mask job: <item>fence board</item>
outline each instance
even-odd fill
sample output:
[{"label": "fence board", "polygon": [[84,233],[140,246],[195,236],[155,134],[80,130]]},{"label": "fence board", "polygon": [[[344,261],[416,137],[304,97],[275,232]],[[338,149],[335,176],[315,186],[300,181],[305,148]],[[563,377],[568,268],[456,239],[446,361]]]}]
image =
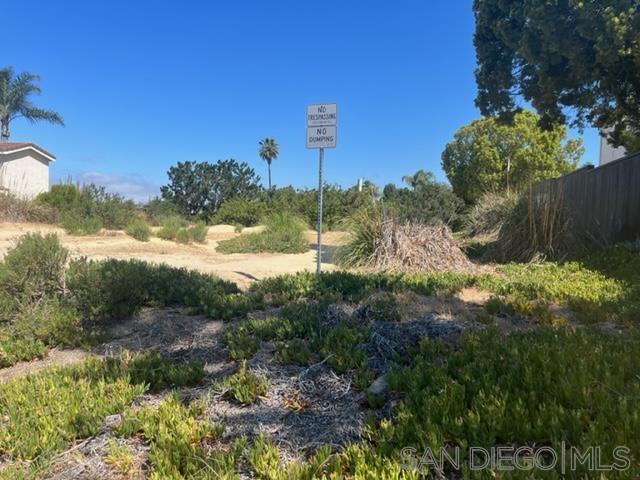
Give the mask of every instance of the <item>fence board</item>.
[{"label": "fence board", "polygon": [[532,186],[533,196],[537,199],[562,197],[566,212],[572,220],[577,233],[585,234],[600,242],[612,243],[640,238],[640,153],[595,168],[586,167],[559,178],[540,182]]}]

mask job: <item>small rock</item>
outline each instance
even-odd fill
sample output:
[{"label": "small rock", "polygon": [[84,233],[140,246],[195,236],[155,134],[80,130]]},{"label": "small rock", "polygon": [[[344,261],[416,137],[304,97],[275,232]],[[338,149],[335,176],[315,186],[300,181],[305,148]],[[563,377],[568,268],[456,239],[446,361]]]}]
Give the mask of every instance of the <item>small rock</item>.
[{"label": "small rock", "polygon": [[113,414],[115,415],[110,415],[105,418],[105,427],[109,428],[113,428],[116,427],[122,423],[122,415],[120,414]]},{"label": "small rock", "polygon": [[377,395],[381,395],[388,390],[389,386],[386,377],[386,375],[382,375],[372,382],[368,389],[369,393]]}]

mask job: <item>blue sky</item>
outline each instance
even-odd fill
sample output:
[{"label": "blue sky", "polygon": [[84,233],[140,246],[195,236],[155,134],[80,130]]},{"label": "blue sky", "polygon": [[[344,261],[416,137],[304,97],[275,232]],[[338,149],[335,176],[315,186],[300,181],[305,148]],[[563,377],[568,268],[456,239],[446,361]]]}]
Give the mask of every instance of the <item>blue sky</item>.
[{"label": "blue sky", "polygon": [[[8,18],[29,20],[24,22],[3,22],[1,65],[41,74],[43,94],[36,101],[63,114],[67,127],[15,122],[12,126],[12,141],[34,141],[59,157],[52,169],[53,180],[69,177],[103,184],[114,190],[141,200],[158,193],[170,165],[183,160],[212,161],[228,158],[249,162],[266,182],[266,167],[257,154],[257,141],[266,136],[276,137],[282,154],[273,164],[274,184],[313,187],[317,181],[317,151],[304,148],[304,116],[307,103],[334,101],[339,104],[338,147],[325,153],[325,180],[349,187],[361,176],[381,185],[400,181],[401,176],[425,168],[444,181],[439,155],[457,128],[480,116],[473,102],[475,96],[472,1],[434,2],[411,0],[398,2],[325,0],[321,2],[237,0],[232,2],[183,1],[164,2],[111,0],[107,2],[69,0],[58,2],[0,0],[0,11]],[[583,161],[597,162],[599,139],[593,130],[583,132],[586,150]]]}]

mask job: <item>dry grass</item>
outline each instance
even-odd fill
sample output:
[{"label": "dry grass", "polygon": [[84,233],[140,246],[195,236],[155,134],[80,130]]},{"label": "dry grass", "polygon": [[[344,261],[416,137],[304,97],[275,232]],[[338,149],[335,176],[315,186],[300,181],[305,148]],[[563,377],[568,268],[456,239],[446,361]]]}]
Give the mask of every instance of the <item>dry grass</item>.
[{"label": "dry grass", "polygon": [[587,246],[586,240],[575,233],[570,217],[565,213],[562,190],[552,190],[543,195],[534,196],[531,191],[522,195],[508,217],[504,221],[498,236],[493,254],[500,261],[514,261],[527,262],[539,257],[561,261],[584,252]]},{"label": "dry grass", "polygon": [[483,236],[495,239],[504,223],[516,206],[519,198],[517,194],[513,193],[488,193],[483,196],[470,210],[467,215],[464,229],[466,236],[471,237]]},{"label": "dry grass", "polygon": [[46,205],[41,205],[29,200],[19,198],[5,192],[0,191],[0,221],[5,222],[22,222],[45,223],[56,223],[59,219],[59,213],[54,209]]},{"label": "dry grass", "polygon": [[421,272],[444,271],[466,272],[473,271],[475,267],[459,247],[449,228],[444,225],[431,226],[409,223],[402,224],[392,218],[386,218],[383,212],[376,207],[359,213],[349,226],[351,235],[350,239],[338,252],[338,259],[344,267],[363,267],[381,271],[404,272]]}]

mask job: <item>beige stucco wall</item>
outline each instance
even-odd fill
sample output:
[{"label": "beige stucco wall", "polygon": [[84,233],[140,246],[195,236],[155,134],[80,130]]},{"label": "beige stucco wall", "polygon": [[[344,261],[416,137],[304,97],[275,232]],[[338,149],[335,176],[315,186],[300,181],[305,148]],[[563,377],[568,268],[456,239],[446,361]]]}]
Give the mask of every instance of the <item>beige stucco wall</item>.
[{"label": "beige stucco wall", "polygon": [[32,199],[40,193],[49,189],[49,164],[48,160],[37,153],[32,151],[25,151],[4,155],[0,155],[0,186],[3,190],[7,190],[14,195],[23,198]]}]

